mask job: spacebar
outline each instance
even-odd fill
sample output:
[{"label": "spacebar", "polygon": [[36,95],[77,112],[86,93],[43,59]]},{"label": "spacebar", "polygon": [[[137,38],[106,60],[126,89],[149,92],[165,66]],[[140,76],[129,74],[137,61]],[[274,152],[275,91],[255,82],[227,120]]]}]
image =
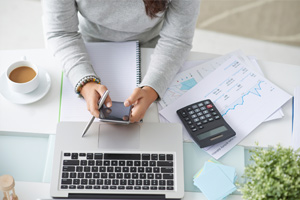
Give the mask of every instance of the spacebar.
[{"label": "spacebar", "polygon": [[141,158],[141,154],[117,154],[109,153],[105,153],[104,155],[104,159],[111,159],[126,160],[140,160]]}]

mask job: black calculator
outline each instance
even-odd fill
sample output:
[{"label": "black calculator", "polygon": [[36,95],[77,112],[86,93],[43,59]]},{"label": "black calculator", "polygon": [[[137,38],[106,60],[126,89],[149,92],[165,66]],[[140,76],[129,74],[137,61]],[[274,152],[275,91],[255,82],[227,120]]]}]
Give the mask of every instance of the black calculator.
[{"label": "black calculator", "polygon": [[207,99],[202,101],[197,102],[177,110],[177,114],[183,123],[188,132],[193,139],[201,148],[209,146],[223,141],[232,137],[236,135],[235,131],[228,125],[211,100]]}]

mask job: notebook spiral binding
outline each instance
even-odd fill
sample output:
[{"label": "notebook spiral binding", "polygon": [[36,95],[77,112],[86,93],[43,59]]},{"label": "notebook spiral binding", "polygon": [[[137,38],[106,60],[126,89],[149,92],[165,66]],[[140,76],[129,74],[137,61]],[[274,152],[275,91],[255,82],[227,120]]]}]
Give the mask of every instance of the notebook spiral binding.
[{"label": "notebook spiral binding", "polygon": [[137,41],[136,44],[136,55],[137,53],[136,60],[137,70],[136,77],[137,75],[136,79],[137,83],[136,82],[137,86],[141,83],[141,61],[140,52],[140,48],[139,41]]}]

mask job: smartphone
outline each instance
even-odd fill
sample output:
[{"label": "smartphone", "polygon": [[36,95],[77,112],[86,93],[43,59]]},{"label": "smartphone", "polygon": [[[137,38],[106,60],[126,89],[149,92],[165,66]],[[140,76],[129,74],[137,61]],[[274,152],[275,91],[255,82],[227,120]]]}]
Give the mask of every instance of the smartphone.
[{"label": "smartphone", "polygon": [[104,105],[101,107],[99,111],[100,111],[99,117],[100,121],[104,122],[119,123],[124,124],[128,124],[130,123],[130,119],[131,111],[132,106],[126,107],[125,107],[123,102],[120,102],[112,101],[112,106],[109,108]]}]

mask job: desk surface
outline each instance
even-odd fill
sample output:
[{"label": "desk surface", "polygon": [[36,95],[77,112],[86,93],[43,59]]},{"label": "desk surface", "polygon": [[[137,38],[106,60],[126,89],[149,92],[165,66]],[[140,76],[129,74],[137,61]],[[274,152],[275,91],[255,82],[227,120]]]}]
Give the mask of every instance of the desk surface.
[{"label": "desk surface", "polygon": [[[49,93],[42,99],[36,103],[25,105],[18,105],[8,102],[5,98],[0,95],[0,133],[9,134],[12,132],[21,134],[26,133],[55,134],[56,125],[58,120],[59,113],[60,95],[61,69],[58,63],[52,57],[48,51],[44,49],[38,49],[35,50],[0,51],[0,74],[3,73],[8,65],[25,55],[30,60],[47,70],[51,77],[52,83]],[[239,145],[244,146],[255,146],[255,142],[258,141],[260,146],[276,145],[280,142],[284,146],[289,146],[291,143],[291,133],[292,107],[291,100],[283,106],[284,118],[268,122],[264,122],[242,141]],[[299,77],[300,71],[300,67],[298,66],[284,64],[265,61],[258,61],[266,77],[280,87],[292,95],[295,87],[300,85],[300,81]],[[46,183],[38,183],[16,182],[16,193],[23,199],[34,199],[40,197],[48,197],[49,189],[50,185]],[[159,122],[156,104],[152,104],[145,116],[144,122]],[[152,49],[142,49],[141,54],[142,77],[146,71],[146,67],[149,62]],[[201,53],[191,52],[188,60],[213,59],[216,55]],[[187,192],[184,199],[205,199],[201,193],[195,193]],[[229,199],[241,199],[240,195],[231,195]]]}]

